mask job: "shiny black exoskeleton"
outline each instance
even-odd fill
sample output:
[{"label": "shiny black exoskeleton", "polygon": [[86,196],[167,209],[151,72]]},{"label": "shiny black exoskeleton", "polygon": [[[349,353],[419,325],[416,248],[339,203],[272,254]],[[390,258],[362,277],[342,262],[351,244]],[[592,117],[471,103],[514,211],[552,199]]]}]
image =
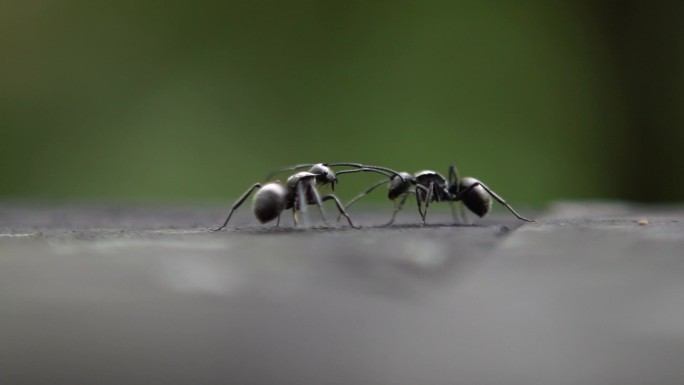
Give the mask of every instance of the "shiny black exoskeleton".
[{"label": "shiny black exoskeleton", "polygon": [[[420,171],[413,175],[402,172],[388,180],[382,180],[371,186],[348,203],[345,207],[347,208],[379,186],[389,183],[388,198],[395,201],[395,209],[389,222],[385,226],[393,223],[397,214],[402,208],[409,195],[415,195],[422,221],[424,225],[430,202],[440,202],[445,201],[451,204],[455,220],[456,218],[453,202],[462,202],[472,212],[480,217],[484,217],[490,212],[493,198],[504,206],[519,219],[530,222],[534,221],[520,215],[501,197],[483,183],[472,177],[459,178],[455,166],[450,166],[447,179],[437,172],[429,170]],[[397,202],[398,197],[402,199]]]},{"label": "shiny black exoskeleton", "polygon": [[[321,206],[322,202],[329,200],[334,200],[340,215],[345,217],[351,227],[357,228],[350,219],[338,197],[333,194],[320,195],[317,186],[330,184],[333,190],[335,185],[338,181],[337,177],[343,174],[361,172],[376,172],[391,177],[399,174],[384,167],[364,165],[357,163],[341,163],[329,164],[319,163],[293,166],[279,171],[286,171],[304,168],[309,168],[308,172],[299,172],[290,176],[284,185],[278,180],[264,184],[256,183],[249,188],[233,205],[229,214],[222,226],[211,230],[217,231],[226,227],[234,213],[254,191],[258,189],[253,200],[253,211],[257,219],[262,223],[267,223],[277,218],[279,225],[281,215],[284,210],[292,209],[295,226],[297,222],[297,213],[304,210],[307,205],[317,205],[324,223],[328,224]],[[339,171],[335,173],[331,166],[349,166],[354,168]],[[271,173],[270,177],[276,173]]]}]

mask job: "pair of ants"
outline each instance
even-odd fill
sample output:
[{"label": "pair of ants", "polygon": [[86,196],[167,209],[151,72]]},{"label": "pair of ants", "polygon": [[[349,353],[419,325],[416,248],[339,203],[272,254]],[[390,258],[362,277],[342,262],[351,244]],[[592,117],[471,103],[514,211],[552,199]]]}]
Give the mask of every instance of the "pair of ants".
[{"label": "pair of ants", "polygon": [[[253,211],[257,219],[263,224],[276,219],[279,226],[281,213],[285,210],[292,209],[295,226],[298,224],[297,213],[305,210],[307,205],[316,205],[325,224],[329,225],[322,208],[322,203],[333,199],[339,212],[338,221],[343,215],[351,227],[358,228],[352,221],[345,209],[380,186],[389,184],[388,198],[396,203],[390,221],[382,226],[390,226],[410,195],[415,196],[422,221],[425,225],[428,208],[431,202],[445,201],[451,203],[452,213],[456,220],[454,202],[461,202],[472,212],[480,217],[487,215],[491,209],[492,198],[504,206],[519,219],[528,222],[534,221],[519,215],[506,201],[487,186],[475,178],[469,177],[459,178],[457,170],[454,166],[450,166],[447,179],[435,171],[425,170],[412,175],[406,172],[398,172],[385,167],[354,163],[343,162],[337,163],[300,164],[275,171],[268,175],[267,180],[280,173],[305,169],[310,170],[295,173],[283,184],[278,180],[264,184],[256,183],[252,186],[234,203],[228,216],[222,226],[211,230],[218,231],[227,226],[233,214],[256,189],[257,191],[253,199]],[[381,174],[388,177],[374,184],[354,198],[345,207],[334,193],[335,186],[338,182],[337,176],[359,172],[372,172]],[[320,195],[317,187],[330,184],[333,194]],[[332,167],[350,167],[336,172]],[[461,218],[465,221],[465,213],[461,205]]]}]

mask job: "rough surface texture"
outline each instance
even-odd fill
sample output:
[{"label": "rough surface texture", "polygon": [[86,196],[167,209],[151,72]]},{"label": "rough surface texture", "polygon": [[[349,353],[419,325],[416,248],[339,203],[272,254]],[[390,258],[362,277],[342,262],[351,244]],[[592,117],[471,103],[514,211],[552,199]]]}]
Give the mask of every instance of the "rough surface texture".
[{"label": "rough surface texture", "polygon": [[560,204],[537,216],[538,222],[525,225],[502,212],[474,225],[452,225],[446,212],[434,212],[427,227],[416,226],[416,212],[402,213],[400,225],[384,228],[372,226],[386,221],[390,212],[356,209],[351,216],[365,228],[356,231],[341,223],[339,229],[292,229],[288,213],[279,229],[260,225],[244,210],[226,232],[210,233],[206,229],[221,223],[227,207],[73,206],[4,204],[0,205],[0,383],[5,384],[224,384],[228,383],[275,384],[680,384],[684,382],[684,214],[682,207],[631,207],[619,204]]}]

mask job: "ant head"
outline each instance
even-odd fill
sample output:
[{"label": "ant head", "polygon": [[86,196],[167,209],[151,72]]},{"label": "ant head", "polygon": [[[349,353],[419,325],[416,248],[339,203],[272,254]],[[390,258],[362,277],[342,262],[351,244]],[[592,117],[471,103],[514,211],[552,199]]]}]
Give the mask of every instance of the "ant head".
[{"label": "ant head", "polygon": [[414,178],[411,174],[404,172],[400,172],[398,177],[396,174],[390,181],[388,195],[389,200],[393,200],[402,195],[408,192],[411,186],[416,183]]},{"label": "ant head", "polygon": [[[469,177],[465,177],[460,180],[459,187],[459,191],[463,192],[470,188],[462,197],[461,199],[468,209],[480,217],[483,217],[488,214],[492,206],[492,199],[489,193],[482,187],[477,179]],[[477,186],[471,187],[476,184]],[[451,192],[451,185],[450,190]]]},{"label": "ant head", "polygon": [[319,184],[331,184],[334,192],[334,187],[337,182],[337,178],[333,170],[325,164],[320,163],[315,165],[308,171],[311,173],[316,175],[316,182]]}]

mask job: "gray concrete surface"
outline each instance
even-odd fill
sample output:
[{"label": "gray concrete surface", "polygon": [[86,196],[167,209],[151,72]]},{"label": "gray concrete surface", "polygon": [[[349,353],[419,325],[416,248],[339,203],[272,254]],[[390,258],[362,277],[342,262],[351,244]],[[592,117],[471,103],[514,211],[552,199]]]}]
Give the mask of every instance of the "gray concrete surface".
[{"label": "gray concrete surface", "polygon": [[374,227],[387,219],[389,208],[357,209],[354,217],[364,228],[293,230],[287,217],[281,229],[257,225],[246,211],[239,214],[229,232],[209,233],[205,228],[221,223],[226,207],[59,205],[31,205],[14,203],[0,204],[0,384],[587,384],[683,384],[684,375],[684,207],[636,207],[620,204],[558,204],[535,216],[540,221],[524,225],[502,212],[469,226],[451,224],[447,212],[435,212],[428,227],[415,226],[417,214],[408,209],[396,227]]}]

